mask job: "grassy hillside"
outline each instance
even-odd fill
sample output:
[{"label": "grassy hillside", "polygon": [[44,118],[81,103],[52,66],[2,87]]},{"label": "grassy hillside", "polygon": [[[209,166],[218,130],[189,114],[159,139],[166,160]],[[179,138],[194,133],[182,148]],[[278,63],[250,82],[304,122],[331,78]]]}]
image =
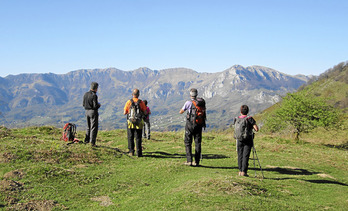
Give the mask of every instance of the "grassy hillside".
[{"label": "grassy hillside", "polygon": [[[322,210],[344,210],[348,205],[348,179],[347,148],[330,147],[329,141],[325,144],[294,143],[291,139],[275,138],[257,133],[255,139],[257,154],[261,162],[265,178],[263,180],[257,164],[255,169],[251,159],[249,177],[238,177],[236,147],[230,130],[203,133],[203,156],[202,167],[192,167],[184,166],[185,157],[184,153],[183,132],[174,132],[152,133],[153,139],[144,141],[144,158],[130,157],[126,154],[127,148],[126,130],[100,131],[97,143],[99,147],[95,148],[82,144],[68,145],[60,140],[61,130],[53,127],[46,127],[15,129],[0,128],[0,209],[19,210],[127,210]],[[79,133],[78,138],[82,139],[83,134]]]},{"label": "grassy hillside", "polygon": [[[316,79],[301,87],[295,94],[306,96],[309,99],[321,99],[329,105],[334,107],[337,110],[341,110],[341,113],[335,122],[337,123],[335,126],[326,128],[319,127],[306,133],[301,133],[301,141],[308,142],[315,144],[325,144],[348,149],[348,111],[348,63],[340,63],[322,74]],[[282,102],[276,104],[256,115],[256,119],[262,124],[267,122],[269,118],[273,116],[278,109],[282,107]],[[271,135],[286,138],[294,138],[294,133],[293,128],[290,126]],[[263,131],[268,129],[266,126]]]},{"label": "grassy hillside", "polygon": [[302,86],[298,91],[303,92],[313,95],[317,97],[321,97],[326,98],[328,103],[344,110],[347,111],[348,103],[348,63],[341,63],[321,74],[317,80],[311,82],[307,85]]}]

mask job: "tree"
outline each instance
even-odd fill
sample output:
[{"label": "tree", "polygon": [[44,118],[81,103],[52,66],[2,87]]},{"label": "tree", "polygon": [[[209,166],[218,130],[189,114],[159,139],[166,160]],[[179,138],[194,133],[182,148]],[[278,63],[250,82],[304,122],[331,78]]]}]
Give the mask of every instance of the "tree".
[{"label": "tree", "polygon": [[289,93],[282,99],[281,106],[275,110],[274,115],[269,117],[266,124],[272,132],[277,131],[284,129],[287,125],[291,125],[295,130],[295,139],[298,140],[300,135],[301,134],[317,127],[322,127],[326,128],[334,125],[339,122],[340,110],[333,107],[327,104],[323,99],[313,96],[307,96],[301,93]]}]

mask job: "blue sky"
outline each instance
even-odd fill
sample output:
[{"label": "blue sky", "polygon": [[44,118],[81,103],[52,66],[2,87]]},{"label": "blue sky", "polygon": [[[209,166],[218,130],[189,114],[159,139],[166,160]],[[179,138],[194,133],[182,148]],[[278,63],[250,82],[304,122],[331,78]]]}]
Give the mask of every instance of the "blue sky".
[{"label": "blue sky", "polygon": [[0,76],[4,77],[10,74],[31,73],[54,73],[61,74],[80,69],[108,68],[113,67],[126,71],[144,67],[156,70],[179,67],[189,68],[199,72],[220,72],[236,64],[247,66],[258,65],[268,67],[292,75],[298,74],[317,75],[339,63],[348,60],[348,1],[328,0],[260,0],[256,1],[212,0],[64,0],[0,0]]}]

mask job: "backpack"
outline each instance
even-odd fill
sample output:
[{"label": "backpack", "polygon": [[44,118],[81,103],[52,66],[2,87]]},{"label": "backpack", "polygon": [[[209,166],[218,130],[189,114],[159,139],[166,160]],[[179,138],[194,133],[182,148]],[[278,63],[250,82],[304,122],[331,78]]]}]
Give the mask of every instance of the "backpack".
[{"label": "backpack", "polygon": [[205,127],[207,125],[205,124],[206,118],[206,111],[205,100],[202,98],[192,99],[193,107],[192,105],[191,110],[190,115],[191,113],[190,120],[194,126],[198,125],[199,126]]},{"label": "backpack", "polygon": [[250,117],[248,116],[244,118],[240,118],[236,117],[235,119],[234,128],[234,138],[240,141],[244,141],[251,138],[252,134],[252,130],[250,131],[249,132],[248,124],[248,120]]},{"label": "backpack", "polygon": [[142,110],[140,108],[140,104],[142,101],[140,99],[136,102],[133,101],[133,99],[131,99],[131,105],[129,110],[128,119],[131,123],[135,125],[139,125],[144,118],[144,114]]},{"label": "backpack", "polygon": [[147,109],[147,114],[145,114],[147,115],[143,114],[143,120],[146,121],[148,120],[149,114]]},{"label": "backpack", "polygon": [[75,139],[76,131],[76,125],[72,123],[66,123],[64,127],[63,128],[62,137],[60,138],[66,142],[71,141],[75,142],[78,139]]}]

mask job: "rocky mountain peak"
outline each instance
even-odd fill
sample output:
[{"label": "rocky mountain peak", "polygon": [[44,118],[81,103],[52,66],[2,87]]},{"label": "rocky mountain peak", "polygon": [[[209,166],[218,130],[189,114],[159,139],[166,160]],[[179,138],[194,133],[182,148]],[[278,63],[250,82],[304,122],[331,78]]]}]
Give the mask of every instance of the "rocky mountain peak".
[{"label": "rocky mountain peak", "polygon": [[208,110],[208,124],[210,128],[220,127],[230,122],[238,111],[241,104],[247,104],[256,112],[267,108],[278,100],[280,95],[293,91],[306,82],[306,77],[291,76],[266,67],[257,66],[245,67],[237,64],[221,72],[211,73],[200,73],[188,68],[171,68],[160,70],[152,70],[146,67],[142,67],[132,71],[123,71],[115,68],[97,69],[83,69],[70,72],[66,74],[23,74],[1,78],[0,91],[0,111],[5,118],[1,120],[14,127],[19,127],[23,125],[47,124],[59,126],[68,121],[73,122],[81,127],[85,127],[84,111],[81,104],[83,93],[89,90],[89,86],[92,81],[97,81],[100,85],[98,92],[99,99],[102,105],[100,110],[101,128],[124,128],[123,108],[125,101],[131,97],[132,88],[140,88],[140,98],[147,100],[152,111],[153,128],[159,130],[177,129],[183,127],[183,117],[177,114],[189,96],[189,89],[193,87],[198,89],[198,94],[206,99]]}]

